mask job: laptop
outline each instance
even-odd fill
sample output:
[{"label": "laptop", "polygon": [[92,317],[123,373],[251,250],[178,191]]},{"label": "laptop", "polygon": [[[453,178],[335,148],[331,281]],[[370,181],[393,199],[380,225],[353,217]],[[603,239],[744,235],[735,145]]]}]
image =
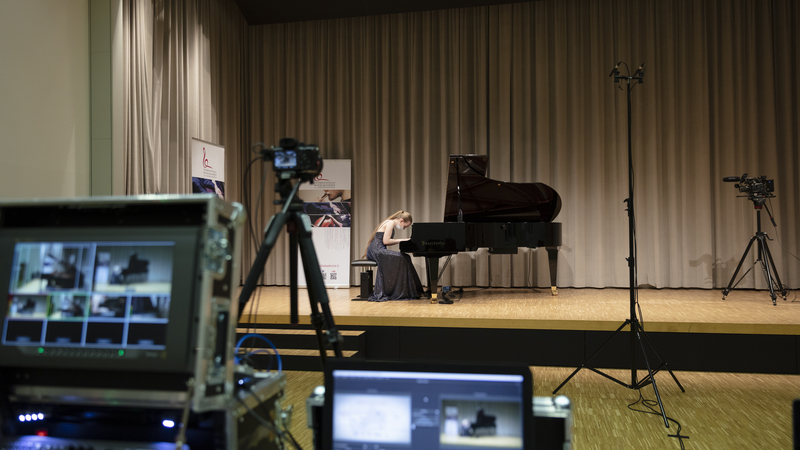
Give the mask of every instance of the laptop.
[{"label": "laptop", "polygon": [[332,358],[327,361],[325,373],[326,392],[323,415],[322,448],[339,450],[352,449],[388,450],[411,449],[525,449],[533,447],[532,406],[532,376],[528,366],[474,365],[431,363],[357,361]]}]

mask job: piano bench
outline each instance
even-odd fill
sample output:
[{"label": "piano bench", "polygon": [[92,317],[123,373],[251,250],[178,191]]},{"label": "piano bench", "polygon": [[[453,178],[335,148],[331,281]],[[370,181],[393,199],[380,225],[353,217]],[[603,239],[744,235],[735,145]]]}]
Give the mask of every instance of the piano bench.
[{"label": "piano bench", "polygon": [[361,272],[361,288],[360,295],[353,299],[353,301],[367,301],[372,294],[373,290],[373,272],[372,267],[377,267],[377,262],[365,259],[358,260],[351,261],[351,266],[362,269],[367,267],[367,270]]}]

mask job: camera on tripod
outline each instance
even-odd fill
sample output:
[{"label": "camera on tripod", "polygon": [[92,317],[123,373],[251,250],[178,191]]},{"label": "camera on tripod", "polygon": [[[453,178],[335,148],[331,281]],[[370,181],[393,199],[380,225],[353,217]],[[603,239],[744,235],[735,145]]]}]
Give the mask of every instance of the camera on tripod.
[{"label": "camera on tripod", "polygon": [[733,186],[738,189],[740,193],[745,193],[750,200],[763,199],[773,197],[774,187],[774,180],[769,179],[765,176],[755,177],[748,178],[746,173],[740,177],[724,177],[723,182],[738,182]]},{"label": "camera on tripod", "polygon": [[765,208],[773,225],[777,228],[777,224],[767,205],[767,199],[774,197],[774,181],[764,176],[748,178],[746,173],[740,177],[724,177],[723,182],[738,182],[734,186],[742,193],[747,194],[738,197],[746,197],[753,202],[757,217],[757,231],[755,235],[750,241],[728,285],[723,291],[723,300],[738,283],[749,273],[750,268],[734,286],[734,282],[752,246],[756,242],[757,262],[760,262],[765,273],[773,305],[775,305],[778,291],[785,301],[789,291],[781,282],[773,259],[767,244],[768,237],[761,227],[761,210]]},{"label": "camera on tripod", "polygon": [[274,170],[280,179],[299,178],[305,181],[309,181],[321,172],[323,163],[319,153],[319,147],[311,145],[308,146],[291,138],[284,138],[280,140],[278,147],[272,147],[262,151],[264,158],[272,160]]}]

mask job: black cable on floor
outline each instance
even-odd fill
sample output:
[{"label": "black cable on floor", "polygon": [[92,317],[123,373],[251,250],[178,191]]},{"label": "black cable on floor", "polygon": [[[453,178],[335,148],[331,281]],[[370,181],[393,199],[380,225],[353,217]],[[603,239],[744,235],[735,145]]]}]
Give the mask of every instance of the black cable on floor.
[{"label": "black cable on floor", "polygon": [[[639,390],[639,399],[631,404],[627,405],[628,409],[638,412],[660,416],[663,415],[659,412],[652,408],[658,405],[657,401],[645,399],[642,395],[641,390]],[[666,416],[666,420],[673,422],[677,425],[677,432],[673,435],[668,435],[668,437],[674,437],[678,439],[681,449],[685,450],[685,446],[683,442],[684,439],[689,439],[688,436],[681,435],[681,424],[676,420]],[[639,402],[649,410],[641,410],[632,407]]]}]

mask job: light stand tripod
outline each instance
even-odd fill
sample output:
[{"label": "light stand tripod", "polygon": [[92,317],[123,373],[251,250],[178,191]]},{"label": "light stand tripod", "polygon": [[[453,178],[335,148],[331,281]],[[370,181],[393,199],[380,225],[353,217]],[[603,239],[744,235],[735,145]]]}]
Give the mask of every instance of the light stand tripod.
[{"label": "light stand tripod", "polygon": [[[609,75],[614,77],[615,84],[622,80],[626,80],[627,84],[628,142],[628,157],[629,197],[624,201],[627,205],[629,228],[629,256],[628,260],[630,279],[630,317],[588,358],[552,392],[555,394],[583,368],[590,370],[627,388],[639,390],[649,384],[653,385],[654,390],[665,426],[669,429],[669,422],[658,389],[655,376],[663,367],[668,371],[682,392],[686,392],[683,387],[658,353],[644,330],[636,315],[636,308],[637,300],[635,235],[634,195],[631,129],[631,91],[635,85],[643,82],[644,64],[641,65],[633,75],[621,76],[619,71],[620,61]],[[587,364],[608,345],[621,330],[630,325],[630,350],[631,380],[629,385],[593,367]],[[636,354],[637,341],[642,352],[648,375],[638,381]],[[644,343],[645,339],[661,363],[655,370],[651,369]],[[635,84],[631,85],[631,80],[637,80]]]},{"label": "light stand tripod", "polygon": [[[341,334],[336,330],[319,264],[311,236],[311,221],[302,209],[302,204],[296,196],[298,189],[303,182],[312,180],[314,175],[302,174],[292,188],[291,179],[298,174],[291,171],[278,171],[279,180],[276,184],[275,190],[282,197],[274,203],[283,205],[282,211],[272,216],[265,232],[265,237],[240,294],[238,316],[241,316],[263,270],[270,253],[282,229],[286,224],[290,237],[289,245],[290,289],[290,323],[298,324],[297,291],[297,253],[299,244],[305,276],[308,284],[308,291],[311,308],[311,321],[315,329],[323,368],[326,363],[327,352],[325,346],[325,340],[333,346],[335,357],[342,357]],[[276,161],[276,172],[279,165]],[[323,328],[328,331],[323,333]]]},{"label": "light stand tripod", "polygon": [[761,223],[761,209],[766,206],[765,202],[768,197],[756,196],[751,196],[757,215],[757,232],[750,240],[748,245],[732,277],[727,286],[723,291],[723,301],[730,292],[750,271],[755,265],[747,270],[733,287],[731,287],[746,258],[749,251],[754,242],[758,241],[756,263],[761,263],[769,289],[770,295],[774,306],[776,306],[777,291],[780,290],[781,295],[785,301],[788,295],[788,291],[782,284],[769,249],[767,241],[769,239],[766,233],[762,232]]}]

